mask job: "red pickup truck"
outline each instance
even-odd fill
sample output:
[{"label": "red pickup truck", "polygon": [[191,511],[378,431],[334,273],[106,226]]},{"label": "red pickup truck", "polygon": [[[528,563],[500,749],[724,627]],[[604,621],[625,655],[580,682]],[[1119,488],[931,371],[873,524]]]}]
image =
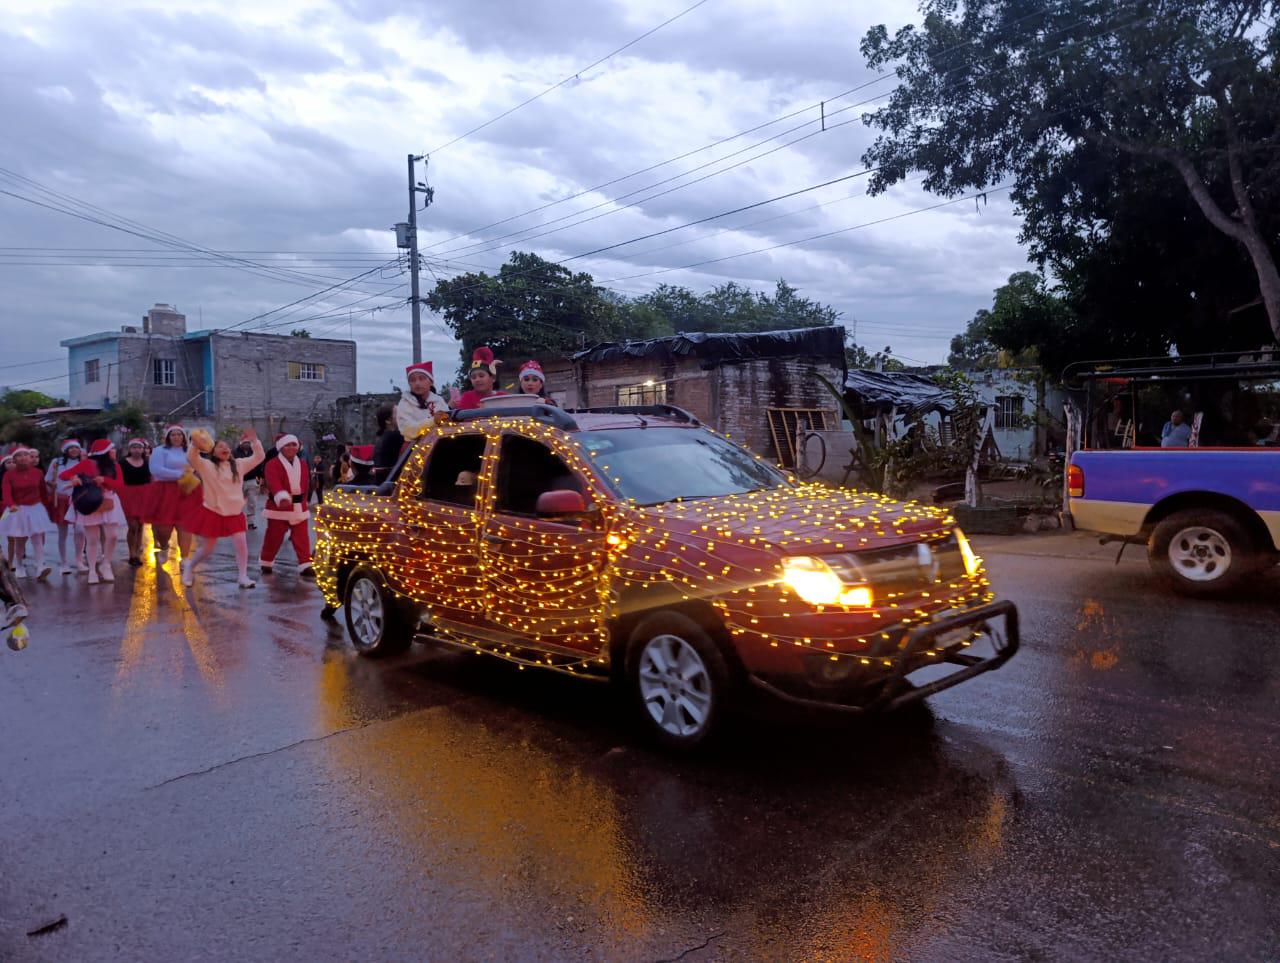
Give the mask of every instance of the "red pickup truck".
[{"label": "red pickup truck", "polygon": [[[667,746],[691,749],[704,741],[749,693],[856,714],[900,706],[1004,664],[1019,646],[1016,611],[1009,602],[996,602],[980,560],[945,511],[846,490],[803,484],[671,406],[597,408],[571,413],[536,403],[528,407],[454,412],[447,422],[428,429],[407,449],[392,477],[378,488],[338,487],[317,513],[316,575],[329,607],[342,607],[352,643],[367,656],[401,651],[413,640],[442,642],[516,662],[579,675],[610,677],[629,688],[645,725]],[[955,669],[920,685],[908,675],[942,662]],[[992,654],[978,657],[969,648],[984,635],[992,640]]]}]

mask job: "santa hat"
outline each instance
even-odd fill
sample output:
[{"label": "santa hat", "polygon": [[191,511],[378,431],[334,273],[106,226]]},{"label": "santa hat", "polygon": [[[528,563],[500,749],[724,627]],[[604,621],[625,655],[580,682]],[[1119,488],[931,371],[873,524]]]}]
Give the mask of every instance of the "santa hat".
[{"label": "santa hat", "polygon": [[351,446],[348,450],[350,460],[354,463],[362,465],[372,465],[374,458],[374,447],[371,443],[365,445]]},{"label": "santa hat", "polygon": [[136,444],[145,448],[146,444],[145,440],[139,437],[135,437],[128,440],[126,444],[126,449]]},{"label": "santa hat", "polygon": [[431,361],[413,363],[405,368],[406,376],[410,376],[413,372],[422,372],[429,378],[434,386],[434,377]]},{"label": "santa hat", "polygon": [[166,443],[170,434],[175,431],[181,432],[185,439],[189,436],[185,428],[180,424],[171,424],[166,427],[161,437]]},{"label": "santa hat", "polygon": [[492,350],[485,346],[482,346],[475,349],[473,352],[470,370],[482,369],[486,370],[495,377],[497,376],[497,367],[500,362],[496,361]]},{"label": "santa hat", "polygon": [[110,440],[105,438],[94,441],[90,446],[89,451],[89,456],[94,457],[104,455],[115,449],[115,446]]},{"label": "santa hat", "polygon": [[74,447],[79,448],[83,451],[83,446],[79,440],[74,438],[68,438],[61,443],[60,451],[65,455],[70,448]]},{"label": "santa hat", "polygon": [[532,375],[536,377],[545,384],[545,376],[541,364],[536,360],[529,360],[519,369],[519,378],[523,379],[526,375]]},{"label": "santa hat", "polygon": [[278,450],[290,444],[301,445],[298,439],[294,434],[280,434],[275,437],[275,445]]}]

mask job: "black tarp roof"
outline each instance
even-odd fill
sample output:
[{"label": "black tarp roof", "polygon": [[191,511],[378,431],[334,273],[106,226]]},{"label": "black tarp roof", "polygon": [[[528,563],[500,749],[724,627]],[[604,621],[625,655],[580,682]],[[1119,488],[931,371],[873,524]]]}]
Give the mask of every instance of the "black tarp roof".
[{"label": "black tarp roof", "polygon": [[949,394],[928,378],[903,372],[887,372],[855,368],[847,373],[845,384],[846,399],[865,416],[896,408],[900,414],[934,411],[951,412],[952,404]]},{"label": "black tarp roof", "polygon": [[839,367],[843,364],[845,332],[841,325],[826,326],[750,333],[682,333],[672,336],[641,341],[607,342],[577,352],[571,356],[574,362],[600,362],[642,358],[668,359],[695,357],[709,367],[719,363],[798,356],[829,360]]}]

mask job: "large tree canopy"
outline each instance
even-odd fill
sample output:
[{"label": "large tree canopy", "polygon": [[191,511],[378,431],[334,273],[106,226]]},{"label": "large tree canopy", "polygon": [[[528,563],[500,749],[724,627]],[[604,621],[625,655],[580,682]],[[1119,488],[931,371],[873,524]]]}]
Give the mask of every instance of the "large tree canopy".
[{"label": "large tree canopy", "polygon": [[[1280,340],[1280,276],[1275,261],[1280,231],[1280,138],[1275,119],[1280,113],[1280,79],[1276,55],[1280,45],[1276,0],[1143,0],[1122,4],[1092,0],[922,0],[923,24],[890,34],[882,25],[868,32],[861,47],[871,68],[895,67],[901,82],[885,106],[866,117],[881,132],[863,159],[874,170],[871,191],[882,191],[914,171],[923,171],[925,188],[948,197],[1012,182],[1014,200],[1027,219],[1026,240],[1063,275],[1103,250],[1115,223],[1098,210],[1118,177],[1153,176],[1175,208],[1192,208],[1252,271],[1252,291],[1240,291],[1240,304],[1260,296],[1273,335]],[[1073,265],[1052,233],[1065,227],[1082,242]]]},{"label": "large tree canopy", "polygon": [[494,276],[480,271],[440,281],[424,300],[429,307],[440,314],[460,341],[464,369],[476,345],[488,344],[500,359],[513,363],[529,358],[549,359],[601,341],[660,337],[681,331],[744,332],[835,324],[840,313],[829,306],[804,297],[782,279],[777,282],[773,293],[753,291],[730,281],[702,294],[683,287],[662,285],[650,294],[631,299],[597,285],[589,273],[576,273],[531,253],[515,252]]},{"label": "large tree canopy", "polygon": [[802,296],[784,280],[778,280],[772,295],[763,291],[753,291],[735,282],[726,282],[703,294],[698,294],[685,287],[664,285],[636,300],[636,305],[653,309],[669,321],[675,331],[747,332],[830,325],[839,320],[840,312],[829,306]]}]

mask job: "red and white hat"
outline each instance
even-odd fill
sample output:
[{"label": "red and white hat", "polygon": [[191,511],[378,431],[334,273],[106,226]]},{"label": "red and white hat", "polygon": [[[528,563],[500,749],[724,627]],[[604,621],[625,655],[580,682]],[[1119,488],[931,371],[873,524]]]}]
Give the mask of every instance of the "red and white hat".
[{"label": "red and white hat", "polygon": [[519,369],[519,378],[523,378],[529,375],[535,376],[545,384],[545,376],[541,364],[536,360],[529,360]]},{"label": "red and white hat", "polygon": [[352,446],[348,448],[348,453],[352,462],[357,464],[371,466],[374,459],[374,446],[371,444]]},{"label": "red and white hat", "polygon": [[108,439],[103,438],[92,442],[88,452],[90,456],[97,456],[106,454],[115,448],[114,444]]},{"label": "red and white hat", "polygon": [[171,424],[166,427],[161,437],[166,444],[170,434],[175,431],[181,432],[186,440],[189,438],[188,432],[186,430],[181,424]]},{"label": "red and white hat", "polygon": [[406,376],[410,376],[413,372],[420,372],[425,374],[431,381],[434,387],[434,377],[431,361],[413,363],[405,368]]},{"label": "red and white hat", "polygon": [[286,433],[277,435],[274,440],[275,446],[278,450],[290,444],[300,445],[299,439],[295,435]]},{"label": "red and white hat", "polygon": [[491,349],[485,346],[481,346],[476,348],[473,352],[470,370],[474,370],[481,369],[486,370],[495,377],[497,376],[497,368],[500,362],[496,360]]},{"label": "red and white hat", "polygon": [[147,446],[145,440],[140,437],[129,438],[126,444],[126,449],[136,444],[141,447]]},{"label": "red and white hat", "polygon": [[60,451],[65,455],[68,450],[73,447],[80,448],[83,452],[83,445],[78,439],[72,438],[68,438],[63,441],[60,447]]}]

